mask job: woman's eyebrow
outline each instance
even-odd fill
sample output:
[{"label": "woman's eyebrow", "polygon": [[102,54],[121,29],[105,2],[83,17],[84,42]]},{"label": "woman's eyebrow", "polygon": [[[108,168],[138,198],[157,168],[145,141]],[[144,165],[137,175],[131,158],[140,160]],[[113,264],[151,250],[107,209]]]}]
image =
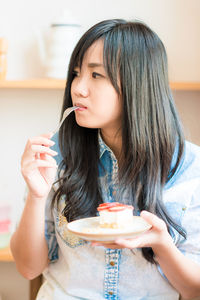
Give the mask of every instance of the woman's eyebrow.
[{"label": "woman's eyebrow", "polygon": [[100,63],[89,63],[88,66],[89,68],[100,67],[104,67],[104,65]]}]

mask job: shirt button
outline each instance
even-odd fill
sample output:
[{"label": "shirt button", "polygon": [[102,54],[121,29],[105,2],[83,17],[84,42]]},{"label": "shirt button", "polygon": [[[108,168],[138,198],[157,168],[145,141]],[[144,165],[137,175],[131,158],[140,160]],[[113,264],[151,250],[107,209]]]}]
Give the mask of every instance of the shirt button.
[{"label": "shirt button", "polygon": [[113,295],[113,292],[111,291],[110,290],[109,295]]},{"label": "shirt button", "polygon": [[111,266],[114,266],[115,264],[114,260],[113,262],[112,260],[110,263]]}]

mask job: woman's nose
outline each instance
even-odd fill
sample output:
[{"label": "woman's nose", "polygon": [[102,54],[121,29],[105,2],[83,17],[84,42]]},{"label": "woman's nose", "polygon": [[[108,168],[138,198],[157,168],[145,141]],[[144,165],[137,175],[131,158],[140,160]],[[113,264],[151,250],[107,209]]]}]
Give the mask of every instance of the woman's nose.
[{"label": "woman's nose", "polygon": [[72,84],[72,90],[76,96],[81,97],[88,97],[89,94],[89,90],[87,82],[85,79],[79,77],[79,78],[76,79]]}]

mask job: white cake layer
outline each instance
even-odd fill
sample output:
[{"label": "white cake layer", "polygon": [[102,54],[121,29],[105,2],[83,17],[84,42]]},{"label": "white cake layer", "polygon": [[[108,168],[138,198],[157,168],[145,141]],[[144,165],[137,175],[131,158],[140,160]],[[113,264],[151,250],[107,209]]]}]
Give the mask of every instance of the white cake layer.
[{"label": "white cake layer", "polygon": [[132,224],[133,220],[133,214],[132,209],[125,209],[123,210],[117,211],[113,211],[103,210],[99,212],[100,216],[100,226],[104,227],[104,226],[106,227],[110,225],[111,227],[113,226],[118,228],[122,228]]}]

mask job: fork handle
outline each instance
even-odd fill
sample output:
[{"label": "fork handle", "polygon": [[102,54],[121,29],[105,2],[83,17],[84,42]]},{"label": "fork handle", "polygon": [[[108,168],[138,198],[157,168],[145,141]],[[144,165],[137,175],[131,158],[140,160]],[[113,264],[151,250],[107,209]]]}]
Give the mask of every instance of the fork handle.
[{"label": "fork handle", "polygon": [[78,106],[72,106],[74,107],[70,107],[68,108],[64,111],[63,116],[61,120],[56,129],[56,130],[53,131],[53,135],[54,134],[58,131],[65,120],[69,115],[69,114],[79,108]]}]

